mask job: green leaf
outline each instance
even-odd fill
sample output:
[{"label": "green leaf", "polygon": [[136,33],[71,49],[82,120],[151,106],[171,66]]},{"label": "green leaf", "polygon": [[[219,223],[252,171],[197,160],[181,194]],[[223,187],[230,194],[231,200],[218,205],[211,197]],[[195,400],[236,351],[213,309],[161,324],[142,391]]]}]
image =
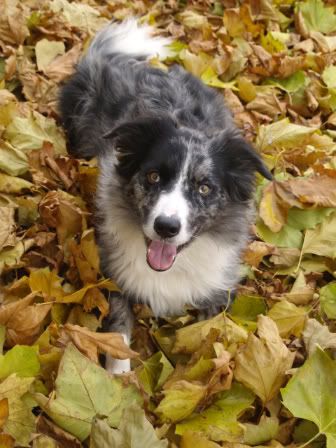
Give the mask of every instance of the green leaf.
[{"label": "green leaf", "polygon": [[336,210],[333,208],[322,208],[304,209],[300,209],[293,207],[288,212],[287,220],[287,224],[291,227],[300,230],[313,229],[324,220],[324,218],[330,215],[330,214]]},{"label": "green leaf", "polygon": [[15,148],[8,142],[0,141],[0,169],[6,173],[13,176],[17,176],[23,174],[27,171],[29,166],[27,156],[21,151]]},{"label": "green leaf", "polygon": [[34,395],[37,402],[56,424],[72,434],[82,441],[87,438],[91,430],[92,420],[97,414],[107,416],[109,425],[114,426],[119,425],[123,409],[133,402],[141,402],[139,393],[133,385],[125,386],[120,378],[112,377],[102,368],[81,354],[73,345],[69,343],[61,361],[56,382],[56,396],[51,398],[46,397],[41,394]]},{"label": "green leaf", "polygon": [[336,319],[336,282],[331,282],[325,286],[320,289],[320,302],[322,309],[330,319]]},{"label": "green leaf", "polygon": [[16,148],[23,151],[27,151],[35,149],[40,149],[45,141],[52,143],[56,154],[66,154],[66,146],[64,137],[60,129],[56,125],[55,121],[51,118],[47,118],[37,112],[33,112],[28,118],[17,116],[14,118],[7,128],[4,134],[5,138]]},{"label": "green leaf", "polygon": [[285,224],[279,232],[273,232],[259,219],[256,224],[256,230],[258,237],[264,241],[279,247],[296,248],[301,249],[303,238],[302,232],[290,226]]},{"label": "green leaf", "polygon": [[306,26],[309,31],[318,31],[327,34],[336,31],[336,18],[335,11],[334,7],[325,7],[323,0],[308,0],[305,2],[300,3],[296,6],[301,13],[304,20]]},{"label": "green leaf", "polygon": [[168,377],[174,370],[172,366],[168,360],[162,352],[158,352],[151,357],[145,361],[143,361],[142,366],[137,372],[138,377],[144,389],[149,395],[153,395],[157,388],[161,387]]},{"label": "green leaf", "polygon": [[38,374],[40,369],[40,365],[38,357],[38,347],[32,346],[16,345],[4,355],[0,356],[0,379],[4,379],[13,373],[16,373],[18,377],[33,377]]},{"label": "green leaf", "polygon": [[124,409],[120,424],[118,429],[112,429],[108,424],[106,420],[95,418],[93,422],[90,440],[90,448],[165,448],[169,445],[167,440],[159,440],[154,429],[148,420],[146,419],[144,411],[138,405],[132,405]]},{"label": "green leaf", "polygon": [[325,218],[321,223],[313,229],[306,231],[302,249],[302,254],[312,254],[319,255],[332,258],[336,258],[336,212]]},{"label": "green leaf", "polygon": [[244,438],[244,443],[248,445],[259,445],[269,441],[276,438],[279,428],[279,420],[275,417],[269,417],[262,415],[261,419],[257,425],[248,423],[244,424],[245,429]]},{"label": "green leaf", "polygon": [[243,428],[237,420],[242,413],[251,406],[255,398],[254,394],[247,389],[242,385],[235,382],[230,390],[218,394],[216,399],[211,406],[202,412],[193,414],[190,418],[176,425],[176,434],[182,435],[187,431],[203,432],[215,441],[235,441],[240,438],[243,433]]},{"label": "green leaf", "polygon": [[205,397],[206,391],[206,387],[199,384],[189,382],[184,380],[180,380],[172,384],[168,389],[163,391],[164,397],[155,411],[156,414],[160,416],[163,421],[174,422],[182,420],[189,416],[194,410],[201,400]]},{"label": "green leaf", "polygon": [[26,447],[30,446],[29,444],[32,434],[35,430],[35,418],[30,409],[22,399],[23,395],[28,392],[35,378],[20,378],[13,374],[4,380],[0,385],[0,400],[5,398],[8,400],[9,410],[9,415],[4,427],[4,431],[12,436],[16,441],[17,445]]},{"label": "green leaf", "polygon": [[272,78],[267,79],[265,83],[273,85],[289,93],[293,93],[306,86],[309,80],[303,71],[299,71],[284,79]]},{"label": "green leaf", "polygon": [[272,148],[279,149],[290,148],[294,145],[299,145],[312,134],[317,131],[316,129],[300,125],[290,123],[288,118],[284,119],[269,125],[261,125],[259,129],[258,135],[256,140],[256,144],[260,151],[263,151]]},{"label": "green leaf", "polygon": [[319,433],[325,434],[327,438],[327,448],[334,448],[336,443],[336,361],[331,360],[327,354],[318,348],[313,355],[308,359],[289,382],[285,388],[281,391],[284,405],[295,417],[302,418],[314,422],[319,429]]},{"label": "green leaf", "polygon": [[326,85],[329,89],[332,89],[336,88],[336,66],[329,66],[325,68],[322,74],[322,78]]},{"label": "green leaf", "polygon": [[213,87],[224,89],[228,88],[232,90],[239,90],[236,86],[236,81],[224,82],[219,79],[215,71],[212,67],[208,67],[201,75],[201,79],[205,84],[210,86]]},{"label": "green leaf", "polygon": [[256,321],[259,314],[265,314],[266,310],[266,306],[264,298],[257,296],[240,294],[235,298],[233,303],[230,308],[230,315],[241,318],[247,320],[252,321]]}]

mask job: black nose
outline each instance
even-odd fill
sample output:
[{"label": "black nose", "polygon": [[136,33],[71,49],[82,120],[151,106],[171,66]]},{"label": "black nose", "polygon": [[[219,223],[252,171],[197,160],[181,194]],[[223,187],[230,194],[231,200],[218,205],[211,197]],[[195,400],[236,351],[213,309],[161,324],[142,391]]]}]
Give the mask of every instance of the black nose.
[{"label": "black nose", "polygon": [[175,236],[179,233],[181,226],[180,221],[175,217],[170,217],[162,215],[160,215],[155,219],[154,224],[154,228],[157,234],[163,238],[167,238]]}]

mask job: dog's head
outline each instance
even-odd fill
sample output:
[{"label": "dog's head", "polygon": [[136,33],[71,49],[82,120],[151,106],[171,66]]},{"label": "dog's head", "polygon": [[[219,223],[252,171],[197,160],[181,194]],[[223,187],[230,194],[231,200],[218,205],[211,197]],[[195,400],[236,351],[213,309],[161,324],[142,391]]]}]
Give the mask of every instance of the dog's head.
[{"label": "dog's head", "polygon": [[256,170],[270,180],[271,175],[259,156],[248,143],[233,131],[225,131],[212,137],[202,135],[196,131],[177,126],[173,119],[167,116],[141,118],[122,124],[109,133],[105,137],[113,140],[118,162],[116,168],[118,174],[125,183],[125,191],[132,202],[140,221],[147,245],[147,262],[152,269],[159,271],[168,270],[173,264],[178,252],[203,232],[211,230],[233,204],[250,202],[253,191]]}]

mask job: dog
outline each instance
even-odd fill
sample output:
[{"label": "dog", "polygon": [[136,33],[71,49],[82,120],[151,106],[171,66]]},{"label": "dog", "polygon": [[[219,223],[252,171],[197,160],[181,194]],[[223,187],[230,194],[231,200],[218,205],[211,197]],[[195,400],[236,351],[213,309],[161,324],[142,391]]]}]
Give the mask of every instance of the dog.
[{"label": "dog", "polygon": [[[253,197],[256,171],[269,180],[271,175],[261,158],[249,143],[245,141],[236,127],[220,93],[209,87],[178,65],[174,65],[165,70],[151,66],[148,59],[155,56],[163,58],[169,55],[169,39],[152,36],[154,30],[148,26],[139,26],[134,18],[119,24],[111,24],[97,34],[70,80],[61,88],[60,99],[61,119],[67,135],[70,153],[77,157],[97,157],[100,171],[96,202],[98,225],[97,231],[102,273],[116,280],[123,292],[121,296],[112,298],[109,330],[123,333],[125,341],[129,344],[133,320],[131,306],[136,301],[150,306],[155,316],[179,315],[188,305],[212,314],[228,303],[228,291],[234,290],[239,278],[241,252],[249,239],[249,229],[254,217]],[[110,372],[119,373],[130,370],[129,360],[106,359],[106,367]]]}]

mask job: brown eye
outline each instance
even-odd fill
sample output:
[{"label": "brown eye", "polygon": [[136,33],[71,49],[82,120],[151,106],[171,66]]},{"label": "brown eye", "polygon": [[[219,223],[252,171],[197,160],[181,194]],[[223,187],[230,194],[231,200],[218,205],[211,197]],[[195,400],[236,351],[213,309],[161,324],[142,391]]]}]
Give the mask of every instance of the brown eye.
[{"label": "brown eye", "polygon": [[152,171],[148,173],[147,174],[147,179],[150,184],[155,184],[159,182],[160,180],[160,176],[158,172],[156,171]]},{"label": "brown eye", "polygon": [[203,195],[201,196],[206,196],[210,194],[211,190],[211,189],[207,184],[203,184],[199,186],[198,190],[199,194]]}]

